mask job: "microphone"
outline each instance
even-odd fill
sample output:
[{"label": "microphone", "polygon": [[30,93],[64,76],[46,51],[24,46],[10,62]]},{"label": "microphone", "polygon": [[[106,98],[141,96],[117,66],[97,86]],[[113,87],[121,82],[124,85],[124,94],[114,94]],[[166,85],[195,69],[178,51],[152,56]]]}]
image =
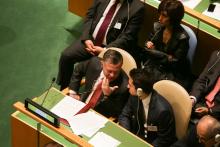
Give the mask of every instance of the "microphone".
[{"label": "microphone", "polygon": [[52,81],[48,89],[46,94],[45,95],[41,104],[42,107],[46,99],[49,92],[49,91],[53,85],[56,79],[54,76],[52,79]]}]

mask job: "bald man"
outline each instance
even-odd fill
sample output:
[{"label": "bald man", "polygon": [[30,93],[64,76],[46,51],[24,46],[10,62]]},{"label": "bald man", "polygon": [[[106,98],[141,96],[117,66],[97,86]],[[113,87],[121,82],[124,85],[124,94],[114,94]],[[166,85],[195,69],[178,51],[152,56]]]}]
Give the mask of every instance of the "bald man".
[{"label": "bald man", "polygon": [[196,127],[197,131],[197,135],[200,143],[204,144],[205,146],[206,147],[211,147],[215,146],[219,147],[220,145],[220,122],[213,117],[209,115],[205,115],[207,116],[202,117],[199,121]]},{"label": "bald man", "polygon": [[194,127],[189,130],[186,136],[186,137],[181,140],[179,140],[170,147],[220,147],[220,122],[216,119],[210,115],[206,115],[202,117]]}]

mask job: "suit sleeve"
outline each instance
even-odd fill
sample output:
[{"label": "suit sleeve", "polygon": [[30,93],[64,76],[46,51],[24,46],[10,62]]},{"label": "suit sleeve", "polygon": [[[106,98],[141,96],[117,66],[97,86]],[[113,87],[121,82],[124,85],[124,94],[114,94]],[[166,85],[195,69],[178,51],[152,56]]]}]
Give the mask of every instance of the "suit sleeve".
[{"label": "suit sleeve", "polygon": [[70,82],[69,87],[70,89],[75,91],[76,92],[80,91],[79,90],[81,81],[83,76],[85,76],[88,66],[90,62],[90,60],[86,60],[86,61],[81,62],[77,64],[76,65],[73,72]]},{"label": "suit sleeve", "polygon": [[93,38],[91,32],[91,27],[95,17],[96,17],[98,12],[97,11],[98,7],[100,2],[98,0],[94,0],[94,2],[92,6],[92,7],[89,8],[87,13],[86,16],[83,27],[83,31],[80,40],[81,38],[81,41],[89,40],[93,40]]},{"label": "suit sleeve", "polygon": [[158,137],[152,142],[153,146],[157,147],[170,146],[170,144],[171,144],[176,140],[175,133],[175,122],[174,117],[173,117],[171,112],[167,110],[168,111],[164,111],[160,114],[159,118],[161,121],[160,125],[159,123],[158,132]]},{"label": "suit sleeve", "polygon": [[[142,24],[144,11],[144,6],[139,6],[138,10],[131,16],[130,16],[129,20],[125,29],[117,38],[117,39],[107,45],[107,47],[117,47],[125,49],[129,48],[132,43],[136,40],[137,36],[138,33],[141,25],[139,24]],[[134,7],[130,9],[135,9]]]},{"label": "suit sleeve", "polygon": [[132,98],[131,96],[128,100],[128,101],[123,109],[121,114],[119,116],[118,120],[120,125],[128,130],[131,130],[131,116],[133,115],[132,112]]},{"label": "suit sleeve", "polygon": [[213,63],[214,62],[210,59],[213,59],[216,53],[217,52],[214,52],[209,60],[209,61],[202,72],[199,77],[194,83],[190,93],[190,95],[195,96],[197,100],[197,102],[201,100],[203,97],[204,99],[205,92],[206,94],[207,84],[208,80],[209,80],[207,76],[208,73],[207,72],[209,68],[210,68]]}]

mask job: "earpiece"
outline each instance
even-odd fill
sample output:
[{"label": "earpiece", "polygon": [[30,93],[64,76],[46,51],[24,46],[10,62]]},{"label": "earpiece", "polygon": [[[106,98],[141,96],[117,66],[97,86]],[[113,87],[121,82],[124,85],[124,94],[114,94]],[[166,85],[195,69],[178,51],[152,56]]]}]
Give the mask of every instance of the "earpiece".
[{"label": "earpiece", "polygon": [[218,143],[220,142],[220,134],[216,134],[218,135],[215,135],[215,142]]},{"label": "earpiece", "polygon": [[143,95],[143,91],[142,88],[137,88],[137,96],[140,97]]}]

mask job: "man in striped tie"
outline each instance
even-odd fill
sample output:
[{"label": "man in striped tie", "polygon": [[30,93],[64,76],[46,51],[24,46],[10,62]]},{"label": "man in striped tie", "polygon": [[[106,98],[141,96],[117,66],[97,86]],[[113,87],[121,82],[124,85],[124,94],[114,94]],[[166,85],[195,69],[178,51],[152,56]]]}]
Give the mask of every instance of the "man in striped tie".
[{"label": "man in striped tie", "polygon": [[57,82],[61,87],[60,88],[61,90],[67,87],[70,81],[74,65],[77,62],[83,61],[88,59],[99,54],[105,48],[114,47],[121,48],[129,52],[133,57],[137,59],[136,56],[139,56],[139,52],[138,52],[136,47],[138,38],[138,33],[143,20],[144,14],[144,3],[139,0],[94,0],[92,7],[88,11],[84,23],[82,33],[78,40],[75,41],[61,53],[59,64],[59,71],[58,75]]},{"label": "man in striped tie", "polygon": [[[109,49],[104,53],[102,61],[98,57],[94,57],[89,60],[77,64],[74,70],[69,87],[69,95],[75,98],[80,98],[80,100],[86,103],[86,106],[79,111],[78,114],[85,112],[92,108],[103,115],[107,117],[111,116],[117,118],[125,104],[128,98],[129,93],[127,87],[128,81],[128,77],[125,72],[121,68],[123,63],[123,59],[121,54],[117,51]],[[84,92],[80,93],[79,92],[81,78],[85,76],[85,88]]]}]

